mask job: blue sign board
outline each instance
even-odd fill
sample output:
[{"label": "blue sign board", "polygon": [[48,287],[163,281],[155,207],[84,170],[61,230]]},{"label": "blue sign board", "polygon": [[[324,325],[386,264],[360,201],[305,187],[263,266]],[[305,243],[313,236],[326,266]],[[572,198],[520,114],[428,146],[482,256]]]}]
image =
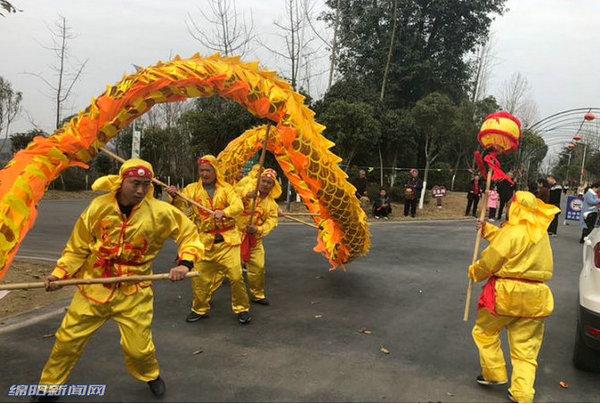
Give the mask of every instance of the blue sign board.
[{"label": "blue sign board", "polygon": [[581,211],[583,202],[582,198],[575,196],[568,196],[566,204],[566,213],[565,220],[579,221],[580,219]]}]

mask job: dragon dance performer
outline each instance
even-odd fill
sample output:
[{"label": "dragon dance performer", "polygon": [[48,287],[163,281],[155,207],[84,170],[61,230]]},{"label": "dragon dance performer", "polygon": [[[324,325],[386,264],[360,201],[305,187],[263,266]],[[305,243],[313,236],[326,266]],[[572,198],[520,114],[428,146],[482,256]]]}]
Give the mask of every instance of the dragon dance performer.
[{"label": "dragon dance performer", "polygon": [[[200,276],[192,279],[194,297],[191,310],[186,319],[187,322],[194,322],[207,317],[210,310],[210,304],[213,295],[216,290],[215,283],[220,279],[218,272],[224,272],[230,281],[232,310],[238,315],[238,319],[241,324],[246,324],[251,321],[249,300],[242,273],[240,254],[241,234],[236,225],[236,218],[243,212],[243,204],[231,185],[225,182],[219,169],[216,158],[211,155],[205,155],[198,160],[200,180],[185,187],[181,193],[186,197],[214,211],[211,215],[200,209],[192,206],[191,218],[194,220],[205,248],[205,254],[197,266]],[[176,195],[176,187],[170,187],[166,190],[173,199],[173,204],[183,210],[187,210],[187,203]]]},{"label": "dragon dance performer", "polygon": [[242,176],[237,182],[234,186],[234,190],[239,194],[240,194],[248,187],[256,184],[256,179],[258,176],[258,172],[260,168],[260,164],[254,164],[248,174],[244,176],[242,171]]},{"label": "dragon dance performer", "polygon": [[469,277],[475,281],[488,280],[484,287],[478,306],[478,315],[472,334],[479,351],[482,374],[475,379],[482,385],[505,384],[508,380],[506,366],[500,340],[500,332],[507,328],[512,366],[511,386],[508,393],[510,400],[518,402],[531,402],[535,396],[534,384],[537,365],[537,357],[542,344],[545,318],[552,314],[554,306],[552,292],[544,282],[552,278],[553,268],[552,252],[547,230],[554,217],[560,210],[554,206],[546,204],[528,192],[518,191],[511,202],[508,221],[500,228],[488,223],[479,223],[483,228],[483,235],[490,243],[479,260],[469,268]]},{"label": "dragon dance performer", "polygon": [[[256,187],[256,178],[251,181],[245,181],[243,187],[235,187],[241,197],[244,204],[244,211],[237,221],[238,229],[244,234],[241,246],[241,261],[247,265],[247,276],[249,293],[253,302],[263,305],[270,305],[265,293],[265,249],[261,240],[277,227],[279,209],[275,199],[281,196],[282,190],[277,178],[277,173],[272,169],[265,169],[261,175],[253,222],[250,226],[251,207]],[[218,287],[223,278],[221,273],[215,286]]]},{"label": "dragon dance performer", "polygon": [[[171,205],[154,199],[151,181],[153,174],[153,167],[144,160],[130,159],[122,165],[118,175],[111,175],[99,178],[93,185],[92,190],[109,192],[94,199],[78,220],[62,255],[52,273],[45,279],[47,291],[60,288],[53,281],[68,278],[97,278],[117,276],[147,275],[151,273],[151,266],[167,238],[173,238],[179,246],[179,264],[170,270],[170,280],[175,281],[184,279],[187,272],[201,259],[203,248],[193,222]],[[56,335],[56,341],[49,358],[42,372],[40,383],[51,391],[66,382],[89,339],[103,324],[112,319],[118,323],[127,369],[134,378],[148,383],[151,392],[158,397],[164,394],[166,387],[160,376],[151,329],[153,314],[153,292],[150,281],[134,283],[80,285]]]}]

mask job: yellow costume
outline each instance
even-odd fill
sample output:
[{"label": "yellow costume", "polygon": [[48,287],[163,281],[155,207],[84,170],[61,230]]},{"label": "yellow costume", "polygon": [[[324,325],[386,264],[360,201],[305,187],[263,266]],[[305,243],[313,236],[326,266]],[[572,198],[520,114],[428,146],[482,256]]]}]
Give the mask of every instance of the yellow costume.
[{"label": "yellow costume", "polygon": [[[204,156],[199,160],[208,162],[214,168],[216,175],[215,191],[212,199],[200,181],[196,182],[185,187],[181,193],[186,197],[212,210],[222,210],[226,218],[218,222],[213,216],[194,206],[189,206],[182,198],[174,198],[173,204],[187,213],[197,226],[200,238],[205,247],[205,255],[197,266],[200,276],[193,278],[192,283],[194,297],[192,305],[192,311],[200,315],[206,315],[210,310],[210,304],[213,294],[216,289],[215,284],[218,280],[219,271],[225,272],[230,282],[232,309],[236,314],[249,311],[250,307],[247,293],[242,274],[240,255],[241,234],[236,226],[235,219],[242,213],[243,205],[239,197],[231,186],[224,181],[220,172],[214,156]],[[215,235],[222,235],[223,241],[215,242]]]},{"label": "yellow costume", "polygon": [[[275,199],[281,196],[282,191],[274,170],[268,169],[263,174],[273,180],[275,185],[267,197],[257,196],[253,223],[257,228],[257,232],[253,236],[244,233],[250,223],[250,218],[252,198],[248,195],[256,190],[256,174],[253,179],[250,174],[239,182],[242,186],[236,186],[236,190],[239,194],[244,204],[244,210],[237,222],[238,229],[245,235],[242,245],[242,261],[246,262],[248,286],[251,299],[255,301],[266,299],[265,290],[265,249],[261,240],[276,228],[278,224],[278,206]],[[217,284],[218,286],[224,277],[220,274]],[[247,177],[251,180],[244,181]]]},{"label": "yellow costume", "polygon": [[529,193],[520,191],[516,193],[509,212],[509,220],[503,227],[498,228],[488,223],[484,225],[483,237],[491,242],[479,260],[469,268],[469,277],[475,281],[488,279],[479,302],[479,312],[472,334],[479,351],[483,378],[487,381],[505,383],[508,377],[500,340],[500,333],[505,327],[508,331],[511,358],[513,369],[509,392],[516,401],[523,402],[532,402],[535,393],[534,384],[537,365],[537,356],[543,340],[544,319],[553,312],[553,297],[549,287],[544,282],[552,278],[553,266],[552,252],[547,231],[548,226],[559,209],[554,206],[546,204]]},{"label": "yellow costume", "polygon": [[[152,173],[152,166],[143,160],[133,159],[124,163],[118,176],[109,176],[98,179],[93,186],[94,190],[110,191],[109,193],[94,199],[78,220],[64,251],[51,275],[61,278],[98,278],[112,276],[151,275],[151,265],[168,237],[174,239],[179,246],[179,259],[194,263],[199,261],[204,251],[193,223],[178,210],[166,203],[154,199],[151,186],[144,200],[134,207],[128,217],[121,213],[116,195],[121,185],[123,175],[132,170],[142,168]],[[116,321],[119,327],[126,365],[130,373],[138,380],[149,381],[157,379],[159,372],[151,330],[153,311],[153,291],[149,282],[80,286],[56,334],[56,342],[41,375],[40,384],[53,385],[65,383],[90,337],[109,319]]]}]

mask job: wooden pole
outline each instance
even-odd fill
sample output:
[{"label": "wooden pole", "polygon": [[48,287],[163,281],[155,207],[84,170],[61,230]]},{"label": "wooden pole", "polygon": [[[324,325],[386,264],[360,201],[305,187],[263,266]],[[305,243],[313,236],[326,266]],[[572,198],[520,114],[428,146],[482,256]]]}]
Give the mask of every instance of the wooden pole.
[{"label": "wooden pole", "polygon": [[[177,192],[177,196],[189,203],[206,212],[212,215],[214,211],[208,208],[207,208],[195,201],[186,197],[179,192]],[[116,154],[112,152],[104,147],[99,149],[104,153],[122,164],[126,161]],[[164,188],[170,186],[155,178],[152,178],[152,182]]]},{"label": "wooden pole", "polygon": [[309,226],[317,229],[321,229],[320,227],[312,223],[307,222],[299,219],[295,217],[287,215],[288,214],[283,214],[282,216],[287,218],[293,221]]},{"label": "wooden pole", "polygon": [[[50,283],[60,286],[84,285],[97,284],[107,284],[121,282],[126,282],[128,283],[133,282],[150,281],[165,280],[169,279],[169,273],[161,273],[161,274],[126,276],[103,278],[77,279],[59,280]],[[0,290],[34,289],[37,288],[45,288],[45,282],[30,282],[26,283],[4,284],[0,285]],[[199,276],[199,273],[195,271],[190,271],[184,277],[189,278]]]},{"label": "wooden pole", "polygon": [[253,199],[252,200],[250,212],[250,220],[249,225],[252,226],[254,221],[254,215],[256,208],[256,203],[258,196],[261,176],[264,168],[264,163],[266,155],[266,151],[271,127],[270,123],[266,129],[265,137],[264,137],[261,154],[259,160],[259,165]]},{"label": "wooden pole", "polygon": [[288,217],[294,216],[298,216],[302,217],[303,216],[318,216],[320,215],[316,213],[304,212],[299,212],[297,213],[285,213],[284,216],[290,218]]},{"label": "wooden pole", "polygon": [[[487,174],[485,194],[483,200],[483,205],[479,217],[479,221],[484,222],[486,216],[489,193],[491,187],[492,171],[490,167]],[[468,322],[469,316],[471,301],[473,282],[469,277],[468,283],[466,299],[464,311],[463,321]],[[478,229],[475,241],[475,245],[472,258],[472,265],[476,262],[479,255],[481,241],[483,228],[484,223],[481,228]]]}]

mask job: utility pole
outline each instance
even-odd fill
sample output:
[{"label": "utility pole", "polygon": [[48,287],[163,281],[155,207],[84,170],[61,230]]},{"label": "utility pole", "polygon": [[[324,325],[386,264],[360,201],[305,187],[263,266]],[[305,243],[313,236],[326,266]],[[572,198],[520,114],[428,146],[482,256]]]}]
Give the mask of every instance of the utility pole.
[{"label": "utility pole", "polygon": [[136,120],[133,121],[132,134],[132,139],[131,158],[140,158],[141,140],[141,130],[137,130],[136,125]]}]

